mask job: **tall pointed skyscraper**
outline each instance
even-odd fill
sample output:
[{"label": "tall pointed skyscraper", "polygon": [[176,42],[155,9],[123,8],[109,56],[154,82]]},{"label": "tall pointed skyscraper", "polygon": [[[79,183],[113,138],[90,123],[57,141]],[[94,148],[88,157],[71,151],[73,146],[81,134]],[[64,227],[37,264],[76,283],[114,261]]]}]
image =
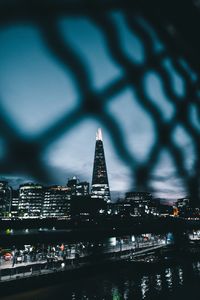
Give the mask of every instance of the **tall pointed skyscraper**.
[{"label": "tall pointed skyscraper", "polygon": [[110,191],[109,187],[107,171],[105,157],[103,143],[102,136],[102,132],[100,128],[99,128],[96,135],[96,143],[94,161],[93,171],[92,184],[91,195],[92,193],[92,198],[97,198],[105,200],[106,202],[110,202],[111,197],[110,196]]}]

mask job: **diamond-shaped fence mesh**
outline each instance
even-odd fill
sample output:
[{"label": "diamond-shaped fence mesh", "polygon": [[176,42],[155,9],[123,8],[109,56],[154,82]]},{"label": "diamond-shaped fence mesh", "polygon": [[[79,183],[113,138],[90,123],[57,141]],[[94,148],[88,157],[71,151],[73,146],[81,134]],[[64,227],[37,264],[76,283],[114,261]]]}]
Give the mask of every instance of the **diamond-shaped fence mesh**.
[{"label": "diamond-shaped fence mesh", "polygon": [[[28,139],[18,132],[9,116],[1,109],[0,113],[1,125],[1,135],[7,146],[6,156],[0,163],[1,172],[18,171],[22,170],[39,180],[49,177],[48,171],[42,159],[42,154],[51,143],[84,119],[91,116],[101,122],[109,132],[118,154],[123,162],[129,167],[136,186],[147,190],[150,184],[152,171],[156,168],[160,154],[165,149],[170,156],[176,168],[177,175],[182,179],[188,193],[192,198],[194,206],[198,205],[199,198],[200,142],[200,126],[199,122],[200,112],[199,100],[200,94],[199,78],[198,74],[200,67],[198,33],[198,26],[200,22],[199,1],[124,1],[106,1],[102,0],[90,1],[61,1],[57,0],[47,1],[26,1],[4,1],[0,0],[0,24],[1,28],[11,24],[29,23],[39,30],[43,43],[47,46],[53,60],[69,70],[79,95],[79,105],[71,111],[66,111],[61,118],[44,131],[33,138]],[[92,85],[87,65],[78,51],[62,35],[59,28],[59,17],[84,16],[100,31],[111,60],[122,69],[121,77],[108,83],[104,88],[98,89]],[[152,121],[156,137],[148,156],[142,161],[137,159],[126,145],[121,127],[116,116],[108,111],[107,104],[128,87],[135,93],[138,104],[148,115]],[[140,40],[144,50],[144,61],[139,63],[133,60],[125,51],[118,28],[112,17],[113,12],[119,12],[123,15],[126,25],[131,33]],[[163,116],[159,102],[152,101],[145,85],[145,77],[150,72],[154,72],[161,82],[162,88],[167,100],[174,109],[173,115],[166,120]],[[194,151],[194,161],[192,169],[188,170],[185,165],[186,158],[182,148],[173,138],[174,132],[179,126],[189,135]],[[184,94],[177,94],[171,72],[163,64],[167,58],[172,67],[182,80],[184,88]],[[156,49],[152,31],[162,44],[161,50]],[[197,125],[191,116],[191,110],[195,111],[197,118]]]}]

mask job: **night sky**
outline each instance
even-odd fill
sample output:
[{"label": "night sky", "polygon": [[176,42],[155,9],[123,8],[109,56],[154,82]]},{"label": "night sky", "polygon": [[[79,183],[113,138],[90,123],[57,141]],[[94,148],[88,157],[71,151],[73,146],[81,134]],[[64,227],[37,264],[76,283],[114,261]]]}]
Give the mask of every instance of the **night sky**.
[{"label": "night sky", "polygon": [[[38,134],[59,118],[66,111],[70,111],[78,105],[78,93],[69,72],[60,64],[53,59],[37,28],[29,24],[12,24],[1,29],[0,36],[0,85],[2,106],[12,119],[19,132],[28,137]],[[43,158],[49,169],[54,176],[56,184],[65,184],[68,178],[75,175],[84,180],[91,182],[95,143],[95,134],[98,127],[102,129],[110,188],[117,196],[130,189],[130,171],[117,154],[109,134],[103,124],[91,118],[87,118],[51,144],[43,154]],[[123,75],[119,66],[115,65],[109,56],[104,41],[102,32],[85,18],[74,18],[60,19],[59,25],[64,39],[68,40],[85,61],[94,88],[99,89],[103,88],[113,80]],[[139,106],[132,90],[127,88],[108,104],[107,108],[109,112],[117,118],[126,139],[127,146],[136,157],[140,161],[146,158],[155,139],[153,124],[147,113]],[[157,192],[156,197],[175,199],[184,196],[185,192],[181,180],[176,176],[176,171],[168,154],[164,150],[159,159],[159,163],[152,175],[152,186]],[[139,64],[144,61],[144,55],[142,45],[138,39],[129,32],[120,13],[116,13],[111,16],[118,26],[124,49],[129,57]],[[174,113],[174,108],[169,103],[164,95],[160,81],[153,72],[149,71],[145,79],[146,88],[151,100],[158,103],[165,119],[169,120]],[[186,163],[189,171],[193,163],[193,151],[190,139],[180,127],[174,132],[174,138],[184,151],[187,158]],[[166,59],[164,65],[171,75],[174,82],[174,90],[178,95],[184,93],[184,86],[182,81],[170,65],[170,61]],[[27,174],[18,174],[2,174],[2,178],[7,178],[13,186],[31,179]],[[155,48],[159,53],[163,46],[154,34]],[[1,157],[3,158],[3,147],[2,145]]]}]

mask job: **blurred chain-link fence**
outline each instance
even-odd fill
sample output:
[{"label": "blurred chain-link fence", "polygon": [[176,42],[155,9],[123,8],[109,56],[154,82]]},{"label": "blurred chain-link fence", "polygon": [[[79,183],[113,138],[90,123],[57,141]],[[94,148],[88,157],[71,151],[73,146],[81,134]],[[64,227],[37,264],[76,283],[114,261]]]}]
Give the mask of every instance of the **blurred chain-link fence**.
[{"label": "blurred chain-link fence", "polygon": [[[21,0],[0,0],[0,24],[1,28],[10,24],[29,23],[37,28],[53,59],[57,61],[69,70],[80,96],[78,107],[71,111],[66,111],[61,118],[43,132],[33,138],[27,139],[14,128],[11,118],[1,109],[0,113],[1,123],[1,136],[8,148],[5,157],[0,163],[1,172],[18,171],[23,170],[39,180],[49,177],[47,168],[41,158],[44,150],[62,134],[85,118],[91,116],[97,119],[106,127],[110,134],[116,150],[122,161],[130,168],[137,188],[148,189],[151,178],[152,170],[156,167],[160,153],[163,149],[167,150],[176,168],[177,175],[181,178],[196,207],[198,203],[199,193],[200,150],[200,108],[199,104],[200,90],[199,80],[200,60],[200,42],[198,36],[198,31],[200,20],[200,2],[191,0],[179,1],[155,1],[98,0],[94,1],[37,0],[33,1]],[[86,63],[79,53],[62,35],[58,26],[59,18],[65,16],[84,16],[96,27],[98,28],[103,36],[105,45],[112,61],[123,70],[123,75],[119,78],[110,82],[102,89],[95,89],[91,82]],[[152,120],[156,137],[146,160],[138,161],[127,146],[118,121],[106,108],[107,103],[124,90],[128,86],[133,90],[140,106]],[[144,60],[141,64],[136,62],[125,52],[119,31],[111,16],[112,12],[121,12],[131,33],[138,38],[144,49]],[[174,107],[174,114],[167,121],[163,116],[159,104],[152,100],[145,87],[145,77],[149,71],[154,72],[159,78],[167,100]],[[174,140],[173,135],[177,127],[181,127],[189,136],[194,149],[194,161],[192,169],[188,171],[185,165],[185,156],[182,148]],[[184,94],[177,94],[171,74],[164,66],[165,59],[169,60],[172,67],[182,80],[184,87]],[[163,46],[157,51],[152,33],[156,35]],[[198,121],[195,124],[190,110],[194,110]]]}]

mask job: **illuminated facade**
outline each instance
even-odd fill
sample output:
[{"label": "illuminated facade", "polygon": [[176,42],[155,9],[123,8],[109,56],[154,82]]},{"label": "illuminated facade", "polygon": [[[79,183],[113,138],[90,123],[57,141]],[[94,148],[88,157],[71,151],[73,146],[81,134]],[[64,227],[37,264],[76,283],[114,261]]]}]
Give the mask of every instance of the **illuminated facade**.
[{"label": "illuminated facade", "polygon": [[19,200],[19,190],[12,190],[12,196],[11,207],[10,214],[12,218],[17,218],[18,216]]},{"label": "illuminated facade", "polygon": [[182,198],[177,200],[177,207],[180,211],[182,209],[186,209],[190,208],[190,203],[191,201],[189,197],[185,197],[187,198]]},{"label": "illuminated facade", "polygon": [[9,187],[8,182],[4,181],[0,181],[0,218],[4,217],[8,217],[10,213],[10,209],[12,196],[12,190],[10,186]]},{"label": "illuminated facade", "polygon": [[176,204],[178,211],[178,215],[182,217],[189,217],[193,215],[195,211],[195,210],[196,209],[192,208],[191,203],[191,199],[189,197],[185,197],[185,198],[178,199]]},{"label": "illuminated facade", "polygon": [[74,178],[69,179],[67,183],[67,186],[70,190],[70,192],[72,196],[88,196],[89,194],[89,183],[85,181],[84,182],[80,182],[78,178],[75,176],[72,177]]},{"label": "illuminated facade", "polygon": [[19,217],[26,218],[33,218],[40,217],[41,215],[43,201],[44,193],[44,189],[42,185],[30,183],[20,185],[19,192],[19,207],[18,211]]},{"label": "illuminated facade", "polygon": [[89,182],[80,182],[75,176],[73,178],[69,180],[66,186],[62,186],[56,185],[48,187],[43,186],[38,184],[29,183],[20,185],[19,192],[19,198],[13,193],[11,204],[12,209],[11,213],[11,217],[28,218],[50,218],[71,219],[71,206],[72,196],[81,196],[81,197],[89,195]]},{"label": "illuminated facade", "polygon": [[150,205],[152,200],[152,196],[151,193],[147,192],[127,192],[125,195],[125,201],[126,203],[131,205],[132,206],[133,214],[136,216],[141,216],[147,213],[147,214],[150,213]]},{"label": "illuminated facade", "polygon": [[93,170],[92,185],[91,192],[92,198],[97,198],[102,199],[107,202],[110,202],[111,197],[110,196],[110,192],[108,178],[106,164],[104,151],[101,128],[100,130],[99,128],[96,137],[96,143],[95,150],[94,163]]},{"label": "illuminated facade", "polygon": [[70,199],[71,201],[70,189],[66,187],[60,186],[53,186],[46,188],[44,194],[44,198],[42,208],[42,217],[47,218],[62,218],[69,219],[71,214],[70,209],[71,211],[71,206]]}]

